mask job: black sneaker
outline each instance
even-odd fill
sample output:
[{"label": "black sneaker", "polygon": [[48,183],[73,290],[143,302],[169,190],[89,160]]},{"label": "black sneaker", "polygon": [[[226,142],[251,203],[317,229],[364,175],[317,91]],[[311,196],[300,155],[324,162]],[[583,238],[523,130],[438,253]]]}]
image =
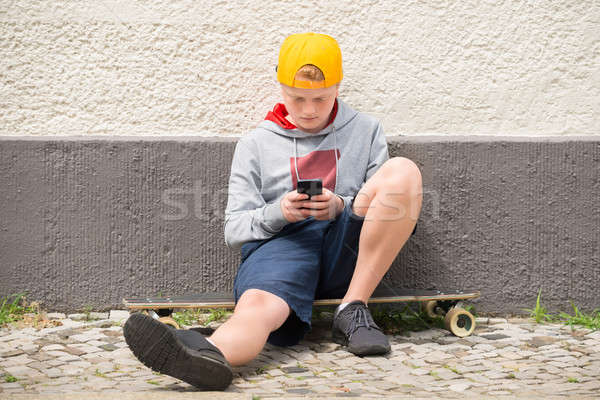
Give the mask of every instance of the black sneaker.
[{"label": "black sneaker", "polygon": [[348,351],[358,356],[387,354],[390,350],[390,345],[386,336],[375,323],[365,303],[359,300],[351,302],[340,311],[338,306],[334,314],[332,333],[333,341],[346,346]]},{"label": "black sneaker", "polygon": [[123,327],[124,338],[133,353],[143,364],[156,371],[179,379],[199,388],[207,390],[224,390],[230,385],[233,375],[231,367],[219,349],[206,340],[203,335],[197,332],[188,330],[177,330],[141,313],[133,313]]}]

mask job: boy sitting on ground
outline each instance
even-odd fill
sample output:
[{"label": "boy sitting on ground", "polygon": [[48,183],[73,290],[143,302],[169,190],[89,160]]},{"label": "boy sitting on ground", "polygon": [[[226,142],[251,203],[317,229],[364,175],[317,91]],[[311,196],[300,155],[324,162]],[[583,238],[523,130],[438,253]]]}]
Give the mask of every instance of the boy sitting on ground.
[{"label": "boy sitting on ground", "polygon": [[[133,314],[124,326],[124,335],[132,351],[146,366],[204,389],[225,389],[233,377],[231,366],[243,365],[256,357],[267,342],[281,346],[290,346],[298,343],[310,328],[313,300],[327,298],[342,298],[342,304],[335,309],[332,331],[333,340],[344,345],[347,350],[359,356],[384,354],[390,351],[388,339],[374,322],[366,303],[404,244],[414,232],[422,201],[421,173],[413,161],[400,157],[389,159],[387,145],[381,124],[372,117],[354,110],[338,97],[342,73],[341,51],[335,39],[324,34],[307,33],[288,36],[281,47],[276,71],[283,98],[256,128],[238,141],[233,156],[225,221],[225,242],[232,249],[241,251],[241,262],[234,283],[235,308],[233,315],[208,338],[193,330],[174,330],[145,315]],[[298,179],[322,179],[322,194],[310,197],[297,191]]]}]

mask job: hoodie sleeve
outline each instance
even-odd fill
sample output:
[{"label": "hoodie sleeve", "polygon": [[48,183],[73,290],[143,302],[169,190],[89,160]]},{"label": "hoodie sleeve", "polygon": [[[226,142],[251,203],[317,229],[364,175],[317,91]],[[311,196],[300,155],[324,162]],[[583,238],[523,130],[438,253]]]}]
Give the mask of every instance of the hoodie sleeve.
[{"label": "hoodie sleeve", "polygon": [[225,241],[228,247],[233,250],[239,250],[245,242],[270,238],[283,228],[288,222],[283,215],[280,205],[280,201],[284,197],[285,193],[270,203],[266,203],[261,192],[261,185],[260,166],[257,152],[250,149],[251,144],[241,138],[236,144],[231,167],[228,190],[228,199],[225,214],[224,231]]},{"label": "hoodie sleeve", "polygon": [[379,122],[371,144],[370,152],[365,181],[375,174],[378,169],[389,159],[388,148],[386,138],[384,133],[382,124]]}]

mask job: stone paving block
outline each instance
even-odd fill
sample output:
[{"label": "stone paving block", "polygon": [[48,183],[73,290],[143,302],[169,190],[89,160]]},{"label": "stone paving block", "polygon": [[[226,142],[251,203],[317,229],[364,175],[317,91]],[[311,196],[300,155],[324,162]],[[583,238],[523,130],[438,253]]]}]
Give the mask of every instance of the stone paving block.
[{"label": "stone paving block", "polygon": [[0,367],[6,368],[9,367],[13,367],[27,364],[34,361],[35,360],[29,357],[29,356],[25,354],[20,354],[22,355],[19,355],[7,358],[0,359]]},{"label": "stone paving block", "polygon": [[483,355],[485,359],[488,359],[492,361],[501,361],[498,351],[481,351],[483,352],[479,353]]},{"label": "stone paving block", "polygon": [[49,368],[43,371],[43,373],[49,378],[57,378],[62,376],[64,372],[57,368]]},{"label": "stone paving block", "polygon": [[[512,345],[508,343],[502,343],[502,346],[500,347],[495,347],[498,349],[502,349],[504,353],[505,352],[517,352],[521,350],[519,347]],[[500,343],[496,343],[494,345],[496,346]]]},{"label": "stone paving block", "polygon": [[600,380],[594,380],[596,381],[592,381],[581,384],[582,385],[578,388],[580,389],[591,390],[596,390],[600,389]]},{"label": "stone paving block", "polygon": [[476,350],[487,352],[488,351],[492,351],[492,352],[496,350],[496,347],[488,343],[478,343],[473,346],[473,349]]},{"label": "stone paving block", "polygon": [[446,352],[451,353],[449,352],[463,351],[467,351],[471,349],[471,348],[472,347],[457,343],[451,343],[453,344],[448,344],[441,347],[440,350]]},{"label": "stone paving block", "polygon": [[11,350],[5,350],[1,352],[0,353],[0,357],[5,358],[13,357],[16,356],[24,354],[24,351],[21,349],[13,349],[9,346],[6,347],[10,349]]},{"label": "stone paving block", "polygon": [[45,352],[50,356],[54,357],[58,357],[69,356],[70,354],[62,350],[49,350]]},{"label": "stone paving block", "polygon": [[422,352],[414,353],[410,354],[410,358],[413,359],[423,359],[429,355],[429,352],[426,351]]},{"label": "stone paving block", "polygon": [[464,373],[462,376],[474,382],[476,382],[488,384],[493,383],[493,380],[489,378],[484,376],[483,374],[477,373]]},{"label": "stone paving block", "polygon": [[20,365],[22,366],[16,366],[8,367],[4,368],[5,372],[17,378],[24,378],[31,377],[40,376],[40,372],[34,369],[24,365]]},{"label": "stone paving block", "polygon": [[489,371],[482,374],[486,377],[493,380],[501,379],[505,379],[509,377],[510,376],[508,373],[497,371]]},{"label": "stone paving block", "polygon": [[410,334],[409,338],[412,339],[418,339],[431,340],[448,335],[448,332],[444,330],[438,329],[427,329],[429,330],[425,330],[416,332],[410,332]]},{"label": "stone paving block", "polygon": [[65,362],[57,360],[58,359],[52,359],[45,362],[47,363],[47,364],[53,367],[59,366],[65,364]]},{"label": "stone paving block", "polygon": [[66,355],[62,356],[61,356],[56,359],[59,361],[61,361],[67,363],[74,361],[81,361],[81,359],[80,357],[69,354]]},{"label": "stone paving block", "polygon": [[66,319],[61,320],[62,325],[63,324],[60,330],[64,330],[70,328],[80,328],[84,326],[85,325],[83,322],[71,320],[71,319],[68,318]]},{"label": "stone paving block", "polygon": [[401,362],[401,360],[388,359],[384,358],[374,357],[369,357],[365,362],[355,365],[354,369],[358,371],[366,371],[373,374],[373,371],[383,370],[384,371],[389,371],[397,368],[397,367]]},{"label": "stone paving block", "polygon": [[119,349],[118,347],[112,344],[105,344],[98,347],[101,348],[99,349],[106,351],[111,352],[116,350]]},{"label": "stone paving block", "polygon": [[327,343],[324,343],[320,344],[319,352],[322,353],[327,353],[336,351],[340,349],[341,347],[341,345],[336,343],[332,343],[331,342]]},{"label": "stone paving block", "polygon": [[492,396],[507,396],[513,394],[509,391],[497,390],[499,391],[489,391],[488,390],[487,395]]},{"label": "stone paving block", "polygon": [[473,345],[479,343],[487,343],[491,342],[487,339],[483,337],[477,336],[467,336],[469,337],[461,338],[461,339],[458,343],[464,344],[467,345]]},{"label": "stone paving block", "polygon": [[498,353],[500,357],[505,358],[511,360],[516,360],[523,359],[524,357],[515,352],[506,351],[502,351]]},{"label": "stone paving block", "polygon": [[0,382],[0,388],[4,390],[9,389],[23,389],[23,388],[20,383],[16,382],[8,383]]},{"label": "stone paving block", "polygon": [[587,369],[586,367],[582,367],[581,369],[580,367],[580,373],[587,376],[600,376],[600,370],[596,369]]},{"label": "stone paving block", "polygon": [[284,372],[279,369],[271,369],[266,372],[270,375],[269,376],[275,377],[279,376],[284,375]]},{"label": "stone paving block", "polygon": [[[75,343],[75,344],[68,345],[70,349],[74,349],[78,350],[80,354],[75,354],[76,355],[80,355],[82,356],[86,354],[94,353],[102,351],[102,349],[96,346],[89,345],[88,343]],[[74,354],[73,351],[71,354]]]},{"label": "stone paving block", "polygon": [[463,392],[473,386],[472,385],[471,383],[459,383],[457,384],[453,384],[448,386],[448,389],[454,392],[459,392],[459,393]]},{"label": "stone paving block", "polygon": [[75,313],[67,315],[67,318],[74,321],[79,321],[87,319],[87,314],[81,313]]},{"label": "stone paving block", "polygon": [[83,372],[83,368],[74,367],[67,365],[63,365],[59,367],[58,367],[63,373],[64,376],[79,376]]},{"label": "stone paving block", "polygon": [[[107,337],[103,334],[93,333],[81,333],[83,334],[74,335],[70,337],[71,339],[75,341],[84,343],[85,342],[98,341]],[[102,343],[100,344],[106,344],[104,343],[100,342]]]},{"label": "stone paving block", "polygon": [[472,354],[468,356],[462,358],[463,361],[470,361],[481,360],[485,358],[484,353],[475,353],[477,354]]},{"label": "stone paving block", "polygon": [[404,364],[410,367],[416,367],[416,368],[420,367],[424,367],[428,366],[427,362],[421,359],[409,359],[411,360],[407,360],[403,361]]},{"label": "stone paving block", "polygon": [[20,346],[20,349],[24,352],[30,355],[37,353],[39,346],[34,344],[30,344],[27,344]]},{"label": "stone paving block", "polygon": [[27,339],[29,336],[21,332],[11,332],[10,334],[3,336],[0,337],[0,342],[9,342],[14,340],[23,339]]},{"label": "stone paving block", "polygon": [[105,312],[90,312],[89,317],[90,315],[90,319],[97,320],[105,320],[109,318],[109,313]]},{"label": "stone paving block", "polygon": [[598,340],[600,341],[600,331],[592,331],[584,336],[586,336],[586,338]]},{"label": "stone paving block", "polygon": [[136,359],[131,358],[129,359],[119,359],[115,360],[119,365],[126,366],[137,366],[141,365],[141,362]]},{"label": "stone paving block", "polygon": [[445,363],[448,359],[452,359],[453,357],[452,355],[442,352],[433,352],[426,357],[425,356],[424,361],[428,363],[437,364]]},{"label": "stone paving block", "polygon": [[429,375],[430,374],[430,370],[423,368],[417,368],[410,371],[411,376],[412,375],[419,376]]},{"label": "stone paving block", "polygon": [[86,368],[87,368],[93,365],[89,362],[85,361],[73,361],[75,362],[70,362],[69,365],[73,367]]},{"label": "stone paving block", "polygon": [[331,353],[318,353],[315,357],[323,361],[332,361],[337,359],[337,357]]},{"label": "stone paving block", "polygon": [[437,369],[432,370],[431,374],[440,378],[447,381],[448,380],[458,379],[461,375],[457,374],[446,368],[435,368]]},{"label": "stone paving block", "polygon": [[467,366],[460,364],[452,367],[457,370],[460,375],[468,373],[482,370],[482,366]]},{"label": "stone paving block", "polygon": [[91,340],[85,343],[91,346],[97,347],[102,346],[106,344],[106,342],[98,340]]},{"label": "stone paving block", "polygon": [[67,316],[63,313],[47,313],[46,316],[48,319],[53,320],[59,320],[67,318],[65,317]]},{"label": "stone paving block", "polygon": [[27,367],[35,369],[42,372],[51,367],[48,363],[38,362],[40,361],[36,361],[28,364],[27,363]]}]

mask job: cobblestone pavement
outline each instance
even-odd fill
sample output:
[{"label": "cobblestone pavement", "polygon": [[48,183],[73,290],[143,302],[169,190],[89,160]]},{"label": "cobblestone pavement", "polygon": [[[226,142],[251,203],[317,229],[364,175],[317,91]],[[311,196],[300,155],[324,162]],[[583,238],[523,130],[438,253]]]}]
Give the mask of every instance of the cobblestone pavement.
[{"label": "cobblestone pavement", "polygon": [[[600,333],[553,324],[538,324],[526,319],[493,319],[479,318],[476,332],[468,338],[458,338],[443,330],[434,329],[418,332],[410,332],[409,336],[390,336],[393,351],[384,357],[356,357],[331,342],[328,322],[316,322],[313,330],[300,345],[289,348],[280,348],[268,345],[252,364],[236,369],[236,377],[227,392],[238,392],[243,398],[304,397],[401,397],[422,398],[507,397],[548,398],[553,397],[600,398]],[[148,395],[166,390],[172,394],[196,391],[190,385],[152,371],[137,361],[124,342],[121,324],[129,313],[115,310],[109,314],[95,314],[102,319],[94,321],[77,321],[59,314],[49,315],[59,320],[62,326],[40,329],[0,330],[0,398],[21,394],[43,394],[77,392],[143,392]]]}]

